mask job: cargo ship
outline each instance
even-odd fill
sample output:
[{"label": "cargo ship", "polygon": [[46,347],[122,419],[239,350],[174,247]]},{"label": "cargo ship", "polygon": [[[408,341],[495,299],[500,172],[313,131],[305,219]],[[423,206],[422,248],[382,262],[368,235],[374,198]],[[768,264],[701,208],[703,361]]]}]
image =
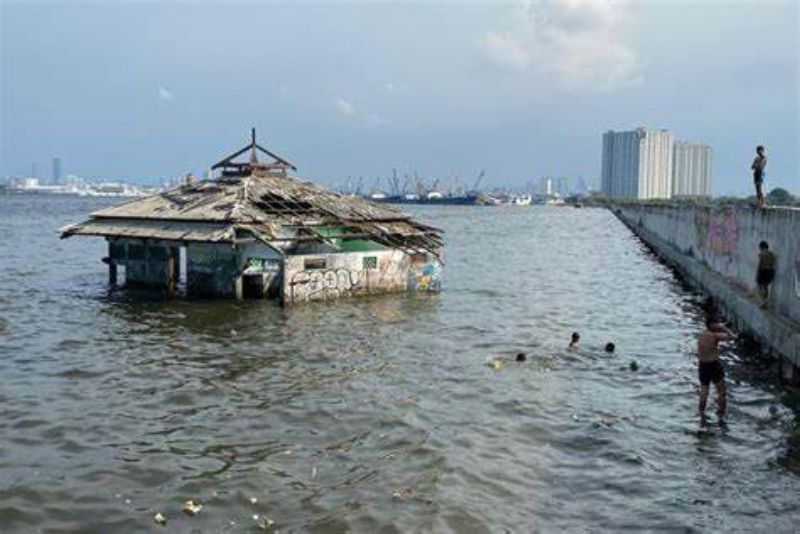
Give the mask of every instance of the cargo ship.
[{"label": "cargo ship", "polygon": [[459,195],[449,195],[436,192],[432,192],[425,195],[420,195],[411,193],[398,195],[387,195],[380,193],[371,195],[367,197],[370,201],[383,203],[400,204],[429,205],[477,205],[482,204],[480,193],[467,193]]}]

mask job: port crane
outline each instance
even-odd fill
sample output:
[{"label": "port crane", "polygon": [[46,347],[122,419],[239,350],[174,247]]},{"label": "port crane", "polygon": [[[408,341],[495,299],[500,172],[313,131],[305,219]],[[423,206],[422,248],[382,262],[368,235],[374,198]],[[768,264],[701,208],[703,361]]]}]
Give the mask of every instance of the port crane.
[{"label": "port crane", "polygon": [[477,177],[472,190],[473,192],[477,192],[479,191],[479,187],[482,181],[485,176],[485,169],[481,169],[481,170]]}]

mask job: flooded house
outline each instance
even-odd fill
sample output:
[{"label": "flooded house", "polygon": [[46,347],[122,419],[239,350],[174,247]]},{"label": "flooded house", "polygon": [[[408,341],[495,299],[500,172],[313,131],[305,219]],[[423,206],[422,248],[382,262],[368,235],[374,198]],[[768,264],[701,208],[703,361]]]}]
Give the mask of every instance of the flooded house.
[{"label": "flooded house", "polygon": [[[251,144],[211,166],[216,178],[187,183],[175,189],[94,212],[87,221],[62,228],[62,239],[76,235],[105,237],[108,243],[109,282],[115,286],[122,277],[126,286],[161,287],[169,297],[177,294],[203,298],[275,298],[285,305],[333,298],[408,291],[439,291],[441,282],[443,240],[441,230],[420,223],[393,208],[333,192],[290,175],[296,166],[258,144],[253,130]],[[267,162],[259,162],[259,155],[266,156]],[[235,161],[249,154],[247,161]]]}]

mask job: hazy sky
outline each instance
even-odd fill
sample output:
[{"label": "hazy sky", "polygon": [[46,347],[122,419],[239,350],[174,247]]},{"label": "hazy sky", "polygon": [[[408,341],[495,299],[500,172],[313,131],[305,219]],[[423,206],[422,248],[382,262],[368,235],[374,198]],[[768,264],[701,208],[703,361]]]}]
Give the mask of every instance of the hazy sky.
[{"label": "hazy sky", "polygon": [[133,2],[0,2],[1,124],[0,176],[28,174],[35,161],[41,175],[49,176],[51,156],[63,158],[64,171],[92,178],[130,177],[144,182],[203,168],[247,142],[250,126],[258,127],[260,140],[298,166],[298,174],[328,184],[342,184],[348,175],[365,177],[366,184],[396,168],[400,172],[443,177],[455,172],[468,184],[485,167],[488,183],[521,185],[542,175],[582,175],[597,184],[602,131],[644,126],[669,128],[680,138],[714,146],[714,190],[717,194],[750,192],[753,146],[762,142],[768,150],[767,187],[782,186],[800,194],[800,1],[654,1],[550,0],[510,3],[361,2],[357,3]]}]

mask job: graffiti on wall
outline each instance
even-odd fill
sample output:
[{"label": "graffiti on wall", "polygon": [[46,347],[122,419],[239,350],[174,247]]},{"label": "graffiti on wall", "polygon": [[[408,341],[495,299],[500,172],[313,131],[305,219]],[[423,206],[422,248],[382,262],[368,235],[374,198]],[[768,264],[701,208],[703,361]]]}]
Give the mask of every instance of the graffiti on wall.
[{"label": "graffiti on wall", "polygon": [[311,300],[333,298],[359,291],[362,287],[362,275],[360,271],[341,268],[337,269],[299,271],[292,276],[290,284],[293,301],[298,300]]},{"label": "graffiti on wall", "polygon": [[409,281],[408,286],[410,290],[421,292],[439,292],[441,289],[441,264],[435,259],[424,256],[420,258],[412,258],[412,263],[409,272]]},{"label": "graffiti on wall", "polygon": [[706,250],[725,255],[731,255],[737,250],[739,235],[738,222],[733,210],[728,210],[718,213],[712,213],[698,210],[695,215],[695,227],[697,250]]}]

